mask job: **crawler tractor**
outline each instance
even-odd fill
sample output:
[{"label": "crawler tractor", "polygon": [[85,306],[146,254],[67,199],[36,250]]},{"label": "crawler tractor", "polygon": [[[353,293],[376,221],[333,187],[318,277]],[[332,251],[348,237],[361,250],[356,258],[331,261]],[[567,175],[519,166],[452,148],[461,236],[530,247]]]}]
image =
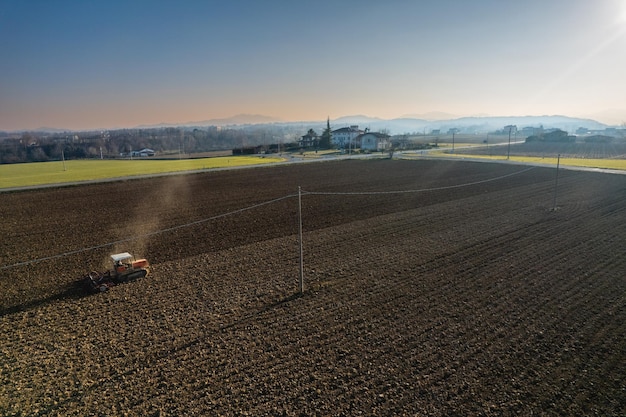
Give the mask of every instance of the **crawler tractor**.
[{"label": "crawler tractor", "polygon": [[103,292],[114,286],[140,278],[145,277],[149,271],[149,265],[147,259],[139,259],[135,260],[131,254],[125,252],[111,255],[111,259],[113,264],[113,269],[102,273],[97,271],[93,271],[83,277],[81,281],[86,291],[92,293]]}]

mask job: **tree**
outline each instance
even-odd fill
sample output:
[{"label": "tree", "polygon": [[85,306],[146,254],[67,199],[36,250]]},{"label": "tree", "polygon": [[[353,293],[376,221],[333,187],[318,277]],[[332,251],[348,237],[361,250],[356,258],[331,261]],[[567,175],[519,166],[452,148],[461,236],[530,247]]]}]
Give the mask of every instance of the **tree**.
[{"label": "tree", "polygon": [[329,118],[327,118],[327,125],[322,134],[320,140],[319,145],[321,149],[328,149],[332,148],[332,135],[330,126],[329,122]]}]

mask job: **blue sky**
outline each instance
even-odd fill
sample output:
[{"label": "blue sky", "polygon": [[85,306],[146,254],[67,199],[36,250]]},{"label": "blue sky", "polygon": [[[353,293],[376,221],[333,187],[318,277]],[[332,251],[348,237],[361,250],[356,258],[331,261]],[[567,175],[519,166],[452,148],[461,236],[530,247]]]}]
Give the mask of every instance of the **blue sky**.
[{"label": "blue sky", "polygon": [[626,119],[626,0],[529,0],[513,2],[493,0],[281,1],[212,1],[127,1],[0,0],[0,130],[32,129],[44,126],[77,129],[131,127],[144,124],[175,123],[221,118],[243,113],[268,115],[287,121],[318,120],[358,114],[386,118],[444,112],[459,116],[478,115],[534,115],[555,114],[588,117],[619,125]]}]

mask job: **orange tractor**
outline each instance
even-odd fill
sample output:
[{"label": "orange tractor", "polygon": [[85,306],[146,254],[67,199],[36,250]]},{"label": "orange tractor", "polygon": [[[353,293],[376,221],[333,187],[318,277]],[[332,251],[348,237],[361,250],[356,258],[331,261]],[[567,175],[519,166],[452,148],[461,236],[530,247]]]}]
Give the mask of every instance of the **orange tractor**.
[{"label": "orange tractor", "polygon": [[113,269],[102,273],[97,271],[93,271],[81,278],[81,281],[85,290],[91,293],[102,292],[106,291],[111,287],[140,278],[147,276],[149,272],[149,262],[145,259],[139,259],[135,260],[133,256],[127,252],[115,254],[110,256],[113,263]]}]

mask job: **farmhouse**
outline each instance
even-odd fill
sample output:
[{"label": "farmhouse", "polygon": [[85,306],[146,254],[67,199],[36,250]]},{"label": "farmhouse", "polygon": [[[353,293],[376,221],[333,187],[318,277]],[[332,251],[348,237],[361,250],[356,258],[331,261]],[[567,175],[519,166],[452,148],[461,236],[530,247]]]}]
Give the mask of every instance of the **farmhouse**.
[{"label": "farmhouse", "polygon": [[358,125],[354,125],[349,127],[345,127],[332,131],[332,141],[334,145],[341,149],[354,148],[360,147],[360,142],[358,142],[358,136],[366,132],[359,130]]},{"label": "farmhouse", "polygon": [[[544,130],[543,125],[538,126],[540,127],[526,126],[524,127],[519,130],[518,131],[522,137],[535,136],[540,135],[544,133]],[[504,133],[508,133],[508,129],[503,129],[503,131],[507,131]]]},{"label": "farmhouse", "polygon": [[318,135],[313,129],[309,129],[308,132],[299,139],[299,146],[302,148],[306,148],[317,147],[319,143],[319,139],[320,139]]},{"label": "farmhouse", "polygon": [[622,138],[626,137],[626,129],[621,129],[613,127],[609,127],[602,130],[598,129],[592,130],[588,130],[587,134],[596,135],[601,135],[608,136],[616,138]]},{"label": "farmhouse", "polygon": [[359,142],[361,150],[377,151],[381,151],[390,148],[390,136],[386,134],[382,133],[374,132],[368,132],[358,136],[356,141]]}]

